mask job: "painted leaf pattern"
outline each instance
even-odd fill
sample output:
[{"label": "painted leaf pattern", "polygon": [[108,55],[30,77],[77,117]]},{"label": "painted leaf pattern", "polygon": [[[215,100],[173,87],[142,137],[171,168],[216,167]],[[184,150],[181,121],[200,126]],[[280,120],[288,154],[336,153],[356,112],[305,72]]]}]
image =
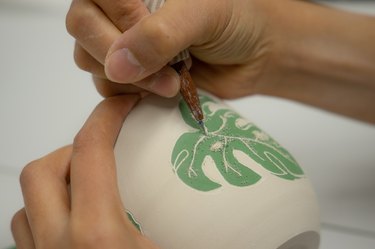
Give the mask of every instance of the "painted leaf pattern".
[{"label": "painted leaf pattern", "polygon": [[203,111],[205,115],[205,123],[208,133],[207,137],[202,131],[192,116],[188,107],[184,101],[181,101],[179,106],[182,117],[187,124],[193,128],[191,132],[187,132],[180,136],[173,150],[171,159],[174,171],[184,183],[193,188],[202,191],[209,191],[221,187],[221,184],[210,178],[204,173],[204,163],[206,156],[211,157],[220,173],[229,184],[240,187],[248,186],[256,183],[261,179],[261,175],[255,172],[247,166],[242,164],[237,158],[235,151],[240,151],[246,154],[264,168],[274,175],[281,178],[289,180],[294,180],[303,177],[304,173],[292,156],[274,140],[252,123],[249,122],[235,112],[220,105],[211,98],[207,96],[200,96]]}]

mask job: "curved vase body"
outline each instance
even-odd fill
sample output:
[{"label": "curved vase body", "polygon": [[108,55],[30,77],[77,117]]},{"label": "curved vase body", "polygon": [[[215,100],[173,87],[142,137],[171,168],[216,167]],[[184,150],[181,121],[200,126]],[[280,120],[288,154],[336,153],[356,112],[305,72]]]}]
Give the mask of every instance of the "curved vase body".
[{"label": "curved vase body", "polygon": [[163,249],[287,249],[291,248],[316,249],[319,243],[319,213],[314,191],[299,165],[290,154],[268,135],[251,122],[246,120],[218,99],[206,94],[200,94],[208,136],[204,134],[192,117],[186,105],[179,99],[164,99],[154,96],[150,96],[141,101],[129,115],[124,123],[115,148],[120,192],[129,216],[138,226],[142,233],[154,241]]}]

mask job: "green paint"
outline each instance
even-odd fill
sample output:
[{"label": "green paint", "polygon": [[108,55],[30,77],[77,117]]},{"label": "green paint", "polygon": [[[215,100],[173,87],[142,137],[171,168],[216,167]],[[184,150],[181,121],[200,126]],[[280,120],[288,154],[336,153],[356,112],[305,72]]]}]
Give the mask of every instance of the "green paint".
[{"label": "green paint", "polygon": [[137,221],[136,220],[133,215],[130,211],[126,211],[128,218],[131,222],[137,229],[138,230],[143,234],[141,226],[139,222]]},{"label": "green paint", "polygon": [[192,116],[188,107],[184,101],[180,101],[179,107],[183,120],[195,130],[184,133],[177,141],[173,150],[171,160],[174,171],[183,182],[193,188],[202,191],[209,191],[221,187],[221,184],[206,176],[203,170],[203,163],[206,156],[211,157],[222,176],[229,184],[240,187],[248,186],[256,183],[261,179],[260,175],[238,161],[234,153],[236,151],[241,151],[246,154],[275,176],[289,180],[293,180],[303,177],[304,173],[292,156],[274,140],[252,123],[248,122],[235,112],[229,109],[224,108],[208,96],[200,96],[203,111],[205,115],[205,124],[208,132],[208,136],[204,135],[197,123]]}]

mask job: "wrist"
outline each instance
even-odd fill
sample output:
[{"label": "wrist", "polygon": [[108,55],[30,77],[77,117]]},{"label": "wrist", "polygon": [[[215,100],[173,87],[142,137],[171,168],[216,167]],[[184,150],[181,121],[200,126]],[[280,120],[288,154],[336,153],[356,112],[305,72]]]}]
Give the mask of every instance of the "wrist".
[{"label": "wrist", "polygon": [[284,1],[282,5],[275,3],[269,7],[272,12],[269,16],[268,32],[273,42],[273,51],[269,73],[275,74],[272,80],[262,85],[261,93],[295,100],[366,120],[374,119],[375,114],[364,111],[369,104],[374,105],[375,89],[375,50],[371,41],[375,41],[375,18],[337,10],[319,5],[301,1]]}]

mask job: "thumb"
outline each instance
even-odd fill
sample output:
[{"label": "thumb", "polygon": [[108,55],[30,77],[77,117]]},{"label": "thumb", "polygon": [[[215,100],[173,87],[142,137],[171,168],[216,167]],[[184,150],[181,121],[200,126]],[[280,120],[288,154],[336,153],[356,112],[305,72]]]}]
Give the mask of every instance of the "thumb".
[{"label": "thumb", "polygon": [[[105,63],[105,71],[108,78],[114,82],[125,83],[133,83],[141,80],[163,68],[162,72],[176,78],[174,83],[178,84],[177,74],[165,69],[165,66],[179,53],[193,44],[197,43],[201,39],[208,22],[204,16],[198,14],[196,9],[190,1],[166,1],[162,8],[153,13],[143,18],[131,28],[124,33],[114,42],[109,50]],[[156,77],[160,79],[165,79],[165,77]]]}]

